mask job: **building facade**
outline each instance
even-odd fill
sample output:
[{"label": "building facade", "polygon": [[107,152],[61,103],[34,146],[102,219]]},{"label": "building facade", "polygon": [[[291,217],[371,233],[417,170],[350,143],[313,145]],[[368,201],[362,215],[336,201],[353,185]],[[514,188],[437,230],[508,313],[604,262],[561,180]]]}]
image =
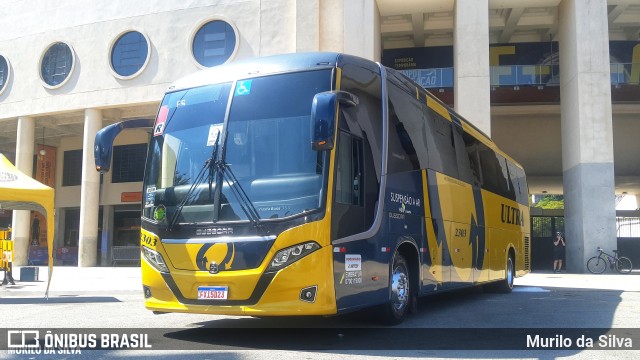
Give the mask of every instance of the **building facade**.
[{"label": "building facade", "polygon": [[[125,132],[116,139],[112,170],[100,177],[93,165],[93,138],[100,128],[123,119],[154,118],[163,93],[174,80],[204,68],[251,57],[303,51],[338,51],[360,56],[405,70],[444,70],[451,82],[431,89],[489,135],[528,170],[531,193],[564,193],[570,271],[580,271],[595,247],[615,244],[615,194],[640,194],[640,166],[634,155],[640,152],[640,95],[637,77],[640,72],[640,0],[282,0],[196,0],[185,3],[157,0],[140,2],[72,0],[60,3],[38,0],[1,0],[5,14],[0,25],[0,149],[23,171],[56,188],[55,244],[58,262],[90,266],[112,264],[114,247],[137,246],[140,211],[142,170],[149,133],[140,130]],[[502,65],[512,48],[550,44],[550,71],[558,71],[553,83],[502,83],[499,77],[531,64],[520,61]],[[18,265],[37,262],[44,220],[27,212],[0,212],[0,226],[12,225]],[[618,62],[609,54],[612,41],[625,42],[630,50],[628,62]],[[445,65],[426,69],[418,66],[423,60],[445,56]],[[613,64],[622,66],[623,82],[612,83]],[[549,95],[526,100],[533,90]],[[526,69],[536,75],[544,74],[548,68]],[[394,51],[407,52],[416,55],[394,57]]]}]

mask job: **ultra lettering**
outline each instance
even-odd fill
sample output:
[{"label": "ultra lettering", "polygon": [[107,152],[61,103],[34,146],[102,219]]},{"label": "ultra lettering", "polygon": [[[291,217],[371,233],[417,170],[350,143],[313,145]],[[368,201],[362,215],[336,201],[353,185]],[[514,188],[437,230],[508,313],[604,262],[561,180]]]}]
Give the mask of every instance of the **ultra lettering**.
[{"label": "ultra lettering", "polygon": [[524,226],[524,215],[520,209],[511,207],[511,206],[502,203],[501,208],[501,219],[503,223],[516,225],[520,226]]}]

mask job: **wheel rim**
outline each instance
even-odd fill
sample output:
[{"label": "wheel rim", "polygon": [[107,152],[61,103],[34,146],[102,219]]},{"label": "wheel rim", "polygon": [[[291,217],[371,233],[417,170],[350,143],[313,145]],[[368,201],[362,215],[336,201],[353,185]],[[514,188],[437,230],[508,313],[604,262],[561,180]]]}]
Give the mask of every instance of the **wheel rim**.
[{"label": "wheel rim", "polygon": [[628,273],[632,270],[632,266],[630,260],[626,258],[622,257],[624,258],[619,258],[616,262],[616,268],[618,272],[623,273]]},{"label": "wheel rim", "polygon": [[409,284],[407,270],[403,266],[399,266],[394,269],[392,280],[392,304],[394,308],[398,311],[402,311],[407,305],[409,300]]},{"label": "wheel rim", "polygon": [[588,270],[594,274],[598,274],[603,272],[606,270],[607,264],[606,260],[603,259],[599,257],[595,257],[591,259],[590,259],[587,265],[588,265]]},{"label": "wheel rim", "polygon": [[511,258],[508,259],[507,268],[507,275],[506,273],[507,283],[509,288],[513,288],[514,275],[513,274],[513,262]]}]

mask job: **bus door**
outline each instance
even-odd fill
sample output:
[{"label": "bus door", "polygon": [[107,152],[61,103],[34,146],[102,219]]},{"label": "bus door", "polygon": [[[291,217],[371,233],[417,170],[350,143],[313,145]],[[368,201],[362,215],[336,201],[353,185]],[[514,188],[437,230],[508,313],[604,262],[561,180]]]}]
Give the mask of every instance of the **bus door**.
[{"label": "bus door", "polygon": [[334,191],[331,213],[331,237],[334,249],[334,279],[338,310],[384,302],[388,297],[388,262],[380,260],[380,256],[390,256],[380,252],[380,231],[373,226],[377,213],[379,185],[381,177],[382,131],[381,80],[378,68],[367,64],[356,64],[349,62],[343,65],[340,90],[349,92],[358,98],[358,105],[349,107],[341,106],[339,112],[338,131],[336,135]]},{"label": "bus door", "polygon": [[442,281],[442,248],[436,245],[436,236],[430,213],[428,192],[425,188],[425,171],[428,167],[428,127],[425,122],[424,101],[418,89],[414,89],[400,78],[390,73],[387,80],[388,105],[388,142],[387,179],[385,197],[385,215],[388,226],[388,237],[397,243],[406,242],[414,243],[419,253],[419,279],[422,293],[433,291]]}]

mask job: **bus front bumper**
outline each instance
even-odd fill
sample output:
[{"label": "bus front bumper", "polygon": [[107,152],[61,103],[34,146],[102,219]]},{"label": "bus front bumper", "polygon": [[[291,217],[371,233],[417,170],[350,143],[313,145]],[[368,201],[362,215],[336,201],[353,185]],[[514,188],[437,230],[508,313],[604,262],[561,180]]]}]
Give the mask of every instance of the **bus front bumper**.
[{"label": "bus front bumper", "polygon": [[[172,269],[169,274],[161,273],[143,258],[142,263],[142,278],[145,296],[145,305],[147,309],[158,312],[173,312],[230,315],[265,316],[332,315],[337,313],[334,285],[331,246],[326,246],[306,256],[275,273],[265,274],[263,265],[258,269],[230,271],[225,271],[218,274],[211,274],[205,271],[189,271]],[[198,289],[202,286],[220,286],[228,288],[228,300],[198,300]]]}]

